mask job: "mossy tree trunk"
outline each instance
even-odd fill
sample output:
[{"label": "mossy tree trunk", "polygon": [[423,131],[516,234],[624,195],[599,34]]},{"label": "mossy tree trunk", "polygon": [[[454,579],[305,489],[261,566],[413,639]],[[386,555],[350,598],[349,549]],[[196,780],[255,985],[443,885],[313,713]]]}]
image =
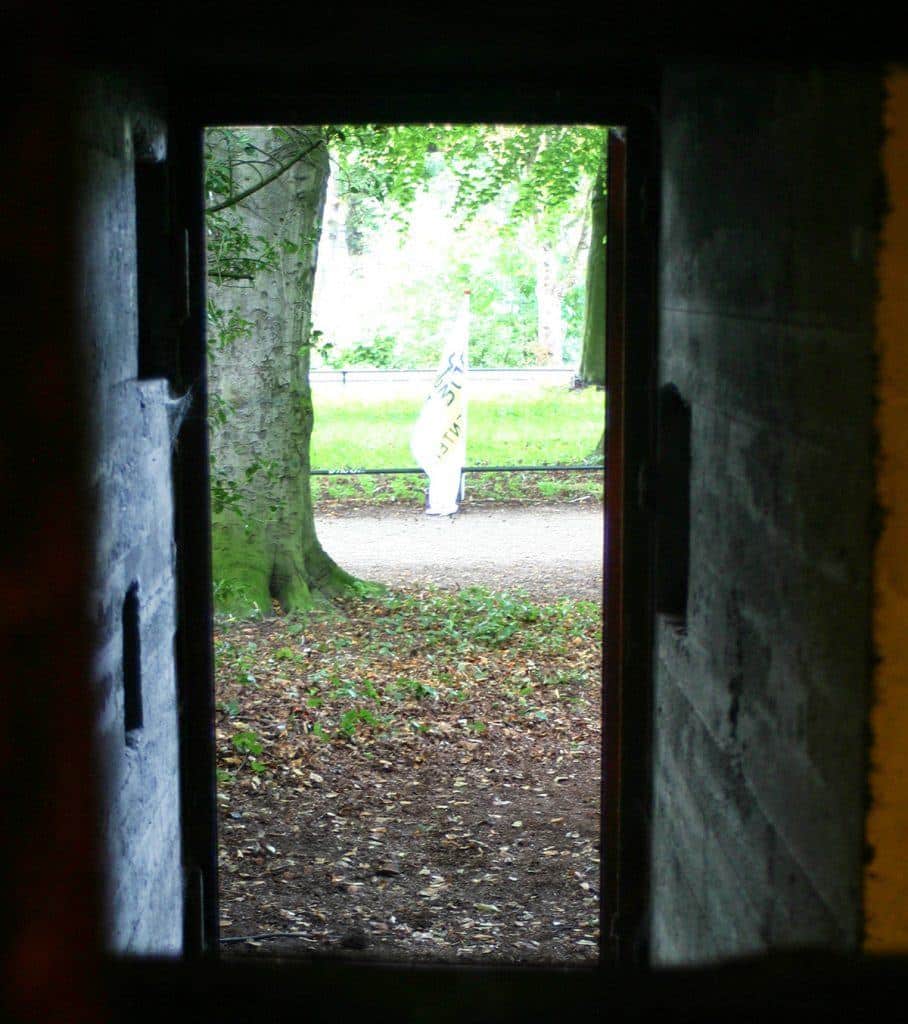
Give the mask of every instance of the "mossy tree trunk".
[{"label": "mossy tree trunk", "polygon": [[[275,598],[285,611],[307,609],[321,596],[337,594],[354,581],[323,550],[316,536],[309,477],[313,410],[309,380],[312,293],[328,172],[326,146],[317,144],[304,158],[233,208],[235,219],[251,238],[263,239],[255,251],[266,252],[265,267],[245,278],[217,278],[217,253],[209,252],[209,305],[223,322],[244,323],[243,336],[227,342],[215,332],[210,344],[209,381],[212,415],[212,477],[215,484],[212,548],[216,604],[231,613],[269,612]],[[270,130],[255,128],[244,132],[258,152],[245,150],[251,160],[270,154],[279,162],[279,144]],[[262,166],[239,164],[231,168],[236,194],[254,185]]]}]

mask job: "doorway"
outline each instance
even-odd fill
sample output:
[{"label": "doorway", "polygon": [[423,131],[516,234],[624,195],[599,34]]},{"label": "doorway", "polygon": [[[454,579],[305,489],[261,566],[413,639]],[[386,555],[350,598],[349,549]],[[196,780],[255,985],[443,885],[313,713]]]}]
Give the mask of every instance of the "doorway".
[{"label": "doorway", "polygon": [[[639,952],[645,893],[645,871],[622,869],[627,862],[645,863],[646,835],[645,810],[647,769],[635,759],[635,777],[629,781],[625,770],[628,736],[645,734],[646,685],[638,686],[633,697],[619,701],[616,694],[626,685],[629,651],[637,658],[632,668],[636,679],[646,681],[645,657],[640,658],[648,639],[643,615],[627,623],[628,601],[637,607],[646,602],[645,588],[633,587],[616,572],[611,579],[623,590],[621,606],[611,602],[607,613],[624,631],[617,668],[606,674],[606,705],[618,706],[614,724],[624,723],[617,737],[605,737],[606,764],[617,765],[617,770],[606,771],[603,780],[605,814],[620,818],[623,808],[632,807],[636,813],[633,819],[622,818],[623,832],[615,828],[604,860],[602,893],[605,901],[599,938],[610,958],[623,952],[629,957],[632,943]],[[653,202],[636,202],[625,180],[626,224],[635,225],[641,230],[627,232],[625,247],[642,259],[633,264],[626,258],[623,282],[625,295],[623,322],[624,331],[628,321],[641,325],[640,336],[651,342],[654,336],[651,298],[653,283]],[[623,462],[615,457],[609,470],[609,494],[614,496],[620,510],[608,526],[609,559],[619,559],[629,546],[647,558],[646,528],[637,515],[636,504],[622,484],[628,460],[626,450]],[[206,831],[196,818],[195,849],[200,850],[199,838],[204,834],[208,883],[203,886],[203,916],[207,923],[204,944],[211,950],[217,932],[216,907],[211,895],[211,881],[216,875],[212,861],[214,827],[210,820]],[[652,352],[644,347],[636,355],[616,354],[614,346],[610,351],[611,386],[617,387],[619,373],[650,373]],[[640,133],[640,164],[624,167],[628,178],[652,185],[652,168],[647,159],[649,134],[645,130]],[[645,430],[623,440],[640,462],[648,444]],[[647,423],[648,409],[632,400],[623,404],[622,423],[635,416]],[[630,731],[623,717],[631,704],[641,712],[638,722]],[[196,710],[202,709],[209,723],[216,713],[209,699],[207,706],[196,700]],[[623,347],[623,335],[615,344],[619,352]],[[642,200],[644,190],[641,186],[636,195]],[[610,411],[609,429],[614,429]],[[207,766],[209,782],[212,761]],[[608,658],[615,660],[614,647]],[[633,126],[627,132],[633,138]]]},{"label": "doorway", "polygon": [[[218,127],[206,131],[209,367],[222,947],[226,950],[301,951],[362,947],[402,959],[481,959],[590,963],[598,956],[602,508],[605,256],[607,128],[580,125],[346,126],[334,127]],[[432,498],[437,476],[456,453],[471,487],[443,513]],[[355,490],[338,479],[352,474],[404,486]],[[429,502],[416,467],[399,468],[410,456],[429,472]],[[463,367],[442,394],[437,388],[455,357]],[[433,444],[446,456],[444,467],[424,464]],[[426,410],[452,419],[438,425]]]}]

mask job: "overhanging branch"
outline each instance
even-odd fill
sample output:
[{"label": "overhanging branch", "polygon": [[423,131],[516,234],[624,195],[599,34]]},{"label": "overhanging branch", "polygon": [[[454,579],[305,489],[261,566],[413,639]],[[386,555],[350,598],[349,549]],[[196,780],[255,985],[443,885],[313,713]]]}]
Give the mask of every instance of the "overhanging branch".
[{"label": "overhanging branch", "polygon": [[301,151],[293,159],[278,167],[276,171],[259,182],[240,193],[212,206],[206,207],[205,213],[215,213],[236,205],[243,201],[278,178],[320,145],[324,144],[324,139],[320,139]]}]

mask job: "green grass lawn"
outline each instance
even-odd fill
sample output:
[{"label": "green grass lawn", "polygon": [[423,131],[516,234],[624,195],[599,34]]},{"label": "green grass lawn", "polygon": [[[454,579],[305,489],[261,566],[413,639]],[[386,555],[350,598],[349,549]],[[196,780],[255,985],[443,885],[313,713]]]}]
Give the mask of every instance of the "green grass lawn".
[{"label": "green grass lawn", "polygon": [[[604,393],[596,389],[541,388],[516,395],[490,395],[471,398],[468,411],[467,465],[575,464],[584,462],[599,442],[604,422]],[[416,463],[410,451],[410,435],[423,401],[412,397],[370,401],[316,393],[312,456],[312,469],[367,468],[371,469],[415,467]],[[564,474],[539,477],[533,474],[470,474],[467,478],[468,496],[517,500],[523,497],[554,500],[585,495],[601,498],[602,482],[601,474]],[[315,500],[422,501],[425,484],[423,476],[368,477],[312,478]]]},{"label": "green grass lawn", "polygon": [[[471,398],[468,410],[467,456],[469,465],[504,464],[578,463],[583,461],[595,447],[602,433],[604,417],[604,393],[593,388],[573,390],[551,387],[516,396],[495,396]],[[314,395],[315,419],[311,453],[313,469],[415,467],[410,448],[410,435],[423,404],[421,400],[410,398],[368,401]]]}]

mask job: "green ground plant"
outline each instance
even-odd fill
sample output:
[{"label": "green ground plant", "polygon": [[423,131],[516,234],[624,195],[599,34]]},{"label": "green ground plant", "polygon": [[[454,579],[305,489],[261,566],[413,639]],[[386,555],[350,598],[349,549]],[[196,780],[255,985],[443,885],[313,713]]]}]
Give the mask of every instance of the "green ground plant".
[{"label": "green ground plant", "polygon": [[[350,741],[360,736],[426,730],[424,715],[434,715],[438,709],[475,705],[477,696],[493,686],[499,698],[519,715],[545,721],[555,707],[589,699],[589,687],[600,667],[586,656],[577,664],[577,654],[596,644],[602,622],[598,602],[569,599],[538,604],[524,591],[493,592],[481,587],[468,587],[458,591],[429,588],[418,591],[399,591],[340,600],[338,609],[309,619],[312,647],[304,657],[290,641],[295,621],[278,620],[266,646],[232,640],[229,623],[215,642],[220,697],[218,711],[233,727],[228,734],[231,753],[243,758],[239,766],[261,776],[267,769],[262,736],[254,721],[254,708],[269,701],[263,694],[278,683],[282,699],[294,705],[287,722],[296,729],[296,715],[304,714],[307,731],[322,741]],[[485,733],[488,721],[468,712],[457,727],[477,737]],[[251,659],[258,659],[257,676],[249,672]],[[250,689],[248,679],[260,679]]]},{"label": "green ground plant", "polygon": [[257,758],[262,754],[264,748],[261,740],[256,733],[250,730],[246,730],[235,733],[232,739],[232,744],[235,751],[244,756],[243,765],[247,765],[251,771],[257,774],[263,774],[267,769],[267,764]]},{"label": "green ground plant", "polygon": [[[604,493],[604,480],[602,472],[549,474],[541,473],[467,473],[465,501],[472,502],[540,503],[586,501],[602,502]],[[382,505],[387,504],[424,505],[426,491],[426,477],[422,474],[401,476],[369,475],[345,478],[312,477],[312,494],[316,506],[350,504]]]}]

